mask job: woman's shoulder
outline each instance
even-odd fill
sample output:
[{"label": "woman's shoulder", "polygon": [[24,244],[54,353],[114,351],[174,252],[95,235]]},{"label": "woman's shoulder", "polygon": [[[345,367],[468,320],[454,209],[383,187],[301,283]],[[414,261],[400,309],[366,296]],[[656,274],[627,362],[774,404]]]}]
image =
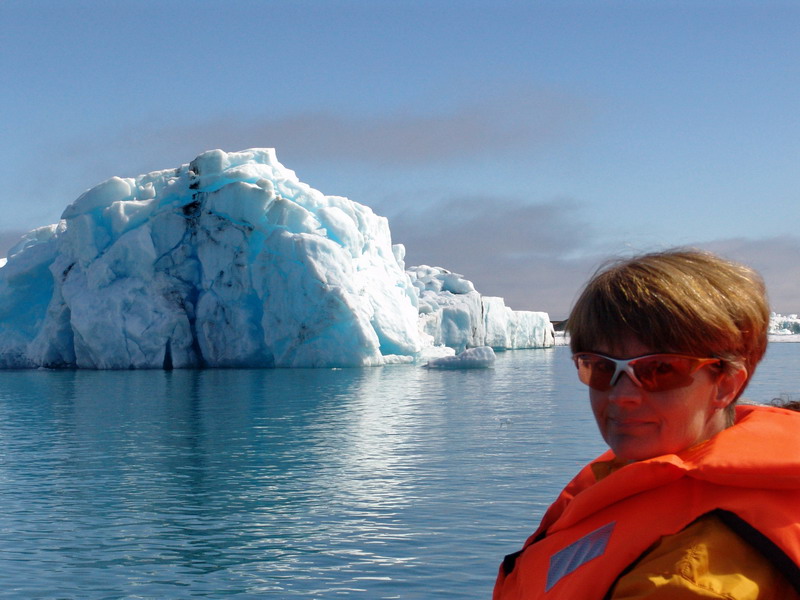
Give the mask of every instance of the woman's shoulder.
[{"label": "woman's shoulder", "polygon": [[715,515],[706,515],[676,534],[663,537],[625,574],[617,581],[611,600],[658,599],[678,600],[684,598],[717,598],[729,600],[796,600],[800,597],[779,571],[770,562]]}]

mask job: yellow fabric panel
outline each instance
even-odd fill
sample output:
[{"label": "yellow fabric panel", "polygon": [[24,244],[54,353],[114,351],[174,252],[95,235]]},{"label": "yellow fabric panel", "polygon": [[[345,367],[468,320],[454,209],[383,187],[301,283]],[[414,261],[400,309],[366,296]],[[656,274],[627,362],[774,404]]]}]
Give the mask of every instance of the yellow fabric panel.
[{"label": "yellow fabric panel", "polygon": [[715,516],[706,516],[677,534],[662,538],[639,562],[629,573],[620,578],[612,596],[612,600],[633,600],[637,599],[660,600],[722,599],[729,600],[800,600],[799,596],[781,574],[756,550],[744,541]]}]

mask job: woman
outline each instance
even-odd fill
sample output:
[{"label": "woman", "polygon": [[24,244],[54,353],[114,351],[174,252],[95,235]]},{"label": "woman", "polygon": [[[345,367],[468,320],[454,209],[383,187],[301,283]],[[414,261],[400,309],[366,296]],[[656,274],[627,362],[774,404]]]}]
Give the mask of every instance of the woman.
[{"label": "woman", "polygon": [[762,280],[751,269],[693,249],[643,255],[612,264],[594,275],[574,306],[567,325],[578,376],[589,388],[590,402],[598,427],[610,450],[586,466],[562,491],[522,550],[505,558],[494,590],[494,600],[552,598],[569,600],[717,598],[731,600],[800,599],[800,414],[774,407],[735,406],[766,350],[769,310]]}]

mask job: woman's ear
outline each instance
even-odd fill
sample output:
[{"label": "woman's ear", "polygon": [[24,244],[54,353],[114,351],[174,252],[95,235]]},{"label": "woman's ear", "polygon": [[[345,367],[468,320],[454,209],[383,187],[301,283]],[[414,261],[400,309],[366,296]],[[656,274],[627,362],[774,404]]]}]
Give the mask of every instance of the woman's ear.
[{"label": "woman's ear", "polygon": [[723,409],[730,405],[738,396],[740,391],[744,386],[748,378],[748,373],[746,367],[740,367],[733,370],[725,370],[719,376],[717,383],[717,395],[714,403],[717,408]]}]

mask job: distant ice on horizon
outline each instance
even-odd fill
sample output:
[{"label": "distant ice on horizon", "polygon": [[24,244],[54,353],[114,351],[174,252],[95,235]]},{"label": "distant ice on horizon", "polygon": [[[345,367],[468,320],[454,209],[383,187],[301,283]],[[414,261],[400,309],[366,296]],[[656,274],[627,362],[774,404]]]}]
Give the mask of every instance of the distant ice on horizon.
[{"label": "distant ice on horizon", "polygon": [[304,183],[277,161],[274,149],[253,149],[239,152],[210,151],[177,168],[127,178],[113,177],[87,191],[66,208],[59,223],[29,231],[0,264],[0,368],[69,367],[104,369],[222,367],[320,367],[365,366],[424,361],[482,346],[505,349],[553,346],[555,334],[546,312],[510,310],[501,298],[481,296],[468,279],[440,267],[405,267],[403,245],[392,245],[388,221],[367,207],[340,196],[327,196]]},{"label": "distant ice on horizon", "polygon": [[769,342],[800,342],[800,317],[796,314],[785,315],[772,313],[770,318],[769,337]]}]

